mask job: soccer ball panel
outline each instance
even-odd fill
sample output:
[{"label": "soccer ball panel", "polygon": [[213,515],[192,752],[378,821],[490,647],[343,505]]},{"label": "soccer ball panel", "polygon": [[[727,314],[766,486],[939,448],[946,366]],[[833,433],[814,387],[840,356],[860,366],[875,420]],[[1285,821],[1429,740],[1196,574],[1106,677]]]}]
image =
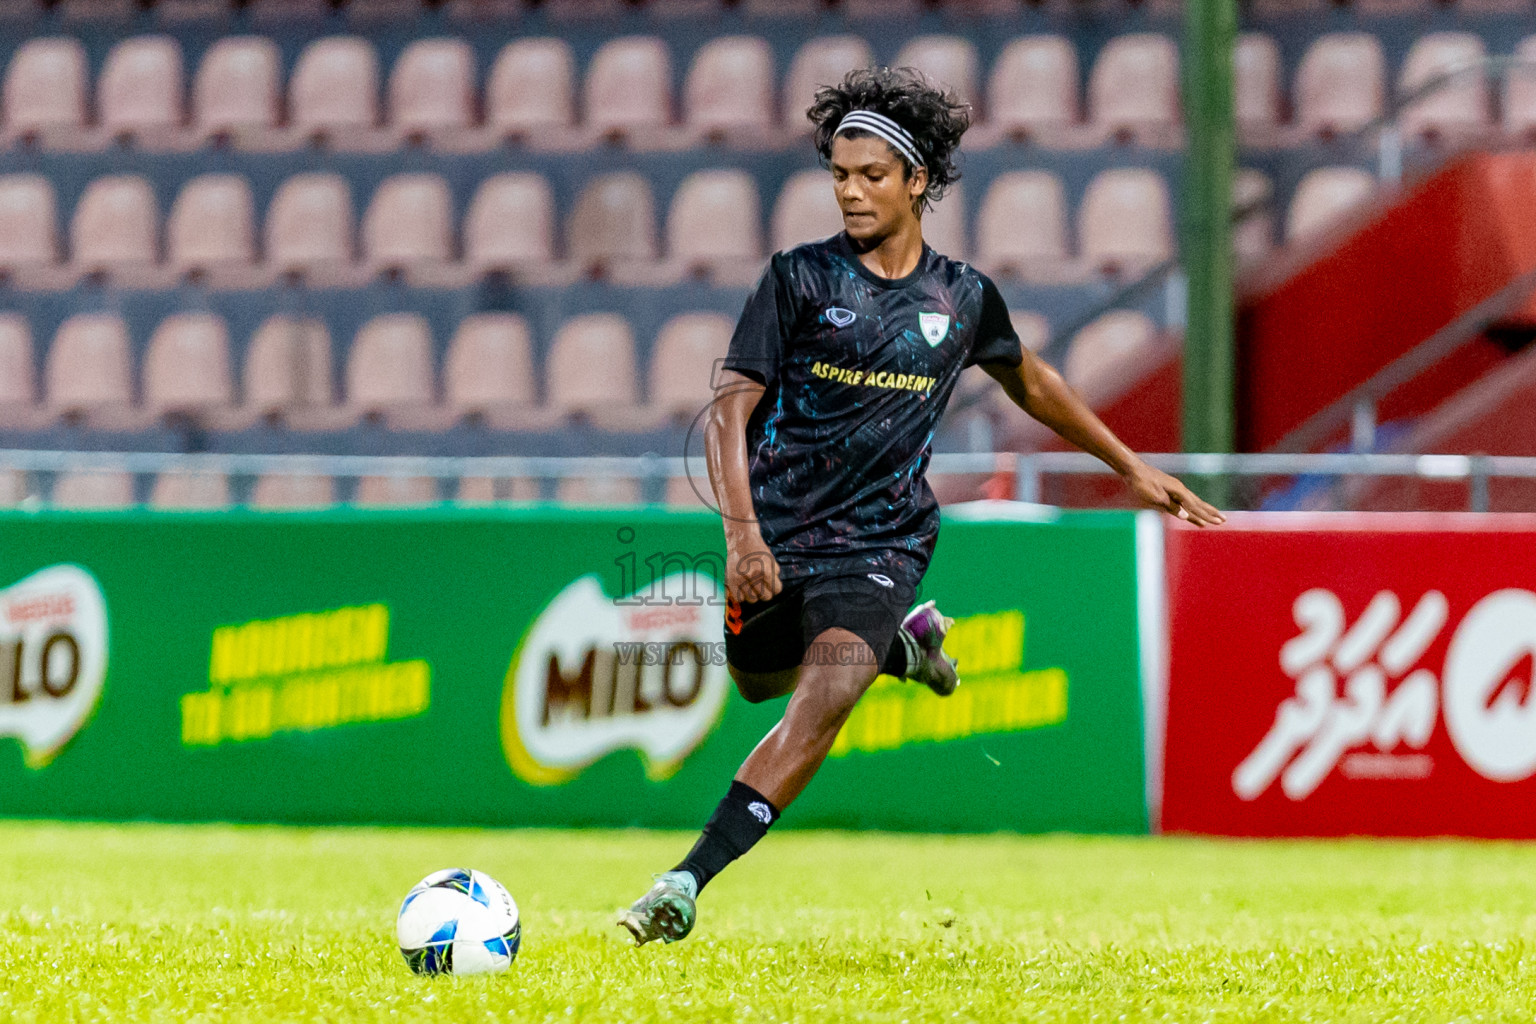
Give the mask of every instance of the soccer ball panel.
[{"label": "soccer ball panel", "polygon": [[448,869],[432,874],[410,890],[400,908],[397,923],[397,936],[401,950],[410,968],[418,974],[472,974],[506,971],[520,947],[520,922],[515,902],[505,888],[484,873],[459,869]]}]

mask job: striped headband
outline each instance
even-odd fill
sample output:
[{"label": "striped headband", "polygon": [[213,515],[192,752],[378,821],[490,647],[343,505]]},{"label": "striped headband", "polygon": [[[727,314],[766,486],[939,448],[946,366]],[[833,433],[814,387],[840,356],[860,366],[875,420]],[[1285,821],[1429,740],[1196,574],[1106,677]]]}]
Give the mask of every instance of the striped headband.
[{"label": "striped headband", "polygon": [[883,139],[915,169],[926,165],[919,156],[915,140],[912,135],[891,118],[874,111],[857,109],[849,112],[842,120],[834,133],[834,137],[848,130],[856,128],[867,131]]}]

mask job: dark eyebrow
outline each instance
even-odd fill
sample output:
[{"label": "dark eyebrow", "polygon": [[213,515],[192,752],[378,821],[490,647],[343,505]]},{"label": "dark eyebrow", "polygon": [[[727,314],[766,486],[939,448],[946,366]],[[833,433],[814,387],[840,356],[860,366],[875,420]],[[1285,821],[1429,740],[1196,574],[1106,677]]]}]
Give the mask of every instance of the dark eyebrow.
[{"label": "dark eyebrow", "polygon": [[854,167],[850,167],[835,161],[831,161],[831,170],[836,171],[842,171],[847,174],[854,171],[867,172],[872,169],[890,169],[896,161],[883,159],[868,162]]}]

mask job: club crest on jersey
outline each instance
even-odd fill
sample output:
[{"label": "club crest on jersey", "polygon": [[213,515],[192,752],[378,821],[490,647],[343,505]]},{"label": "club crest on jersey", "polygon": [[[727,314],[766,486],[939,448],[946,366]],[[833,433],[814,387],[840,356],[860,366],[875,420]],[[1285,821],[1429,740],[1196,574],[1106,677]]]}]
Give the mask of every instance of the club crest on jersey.
[{"label": "club crest on jersey", "polygon": [[923,336],[931,347],[935,347],[941,343],[948,333],[950,318],[947,314],[928,312],[919,312],[919,320]]},{"label": "club crest on jersey", "polygon": [[838,328],[845,327],[852,323],[857,316],[854,312],[845,308],[833,306],[826,309],[825,314],[828,321]]}]

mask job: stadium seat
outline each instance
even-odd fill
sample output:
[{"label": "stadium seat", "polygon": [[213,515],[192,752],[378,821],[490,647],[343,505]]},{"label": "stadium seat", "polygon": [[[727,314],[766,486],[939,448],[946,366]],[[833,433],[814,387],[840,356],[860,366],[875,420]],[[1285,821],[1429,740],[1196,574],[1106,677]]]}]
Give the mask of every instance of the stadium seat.
[{"label": "stadium seat", "polygon": [[0,427],[10,428],[34,426],[39,422],[37,403],[35,360],[30,324],[25,317],[14,313],[0,313]]},{"label": "stadium seat", "polygon": [[97,100],[101,129],[113,140],[131,139],[138,145],[165,145],[184,122],[184,86],[181,47],[173,36],[157,35],[130,38],[116,44],[107,55],[97,86]]},{"label": "stadium seat", "polygon": [[1318,237],[1337,224],[1344,215],[1367,200],[1376,188],[1376,181],[1370,173],[1355,167],[1326,167],[1316,169],[1305,175],[1293,192],[1286,220],[1286,243],[1292,245]]},{"label": "stadium seat", "polygon": [[278,272],[289,275],[300,275],[320,283],[348,276],[353,260],[353,213],[347,181],[338,174],[297,174],[283,182],[276,192],[268,209],[265,227],[265,249],[268,262]]},{"label": "stadium seat", "polygon": [[747,172],[736,170],[708,170],[692,173],[679,184],[667,215],[668,256],[686,276],[712,276],[720,284],[750,284],[762,270],[763,254],[761,219],[756,182]]},{"label": "stadium seat", "polygon": [[359,479],[353,503],[365,507],[407,507],[434,504],[440,500],[437,480],[431,477],[409,476],[366,476]]},{"label": "stadium seat", "polygon": [[429,279],[434,269],[441,271],[453,257],[453,222],[452,201],[446,181],[438,174],[396,174],[380,183],[365,214],[362,227],[363,254],[366,265],[372,272],[427,274]]},{"label": "stadium seat", "polygon": [[145,355],[143,367],[144,408],[154,417],[178,414],[194,416],[231,409],[235,403],[228,331],[223,318],[209,313],[180,313],[165,318],[154,332]]},{"label": "stadium seat", "polygon": [[486,90],[486,127],[500,139],[531,141],[546,138],[562,138],[575,122],[574,85],[574,61],[569,44],[558,38],[522,38],[511,42],[501,50],[492,68]]},{"label": "stadium seat", "polygon": [[1378,37],[1368,33],[1331,33],[1315,40],[1303,56],[1295,76],[1295,100],[1297,128],[1303,135],[1329,137],[1362,127],[1383,112],[1385,87],[1385,58]]},{"label": "stadium seat", "polygon": [[328,507],[336,503],[335,482],[328,476],[277,473],[264,475],[257,479],[253,487],[249,503],[252,507],[260,509],[291,509]]},{"label": "stadium seat", "polygon": [[859,36],[844,35],[809,39],[799,48],[792,60],[784,83],[782,117],[784,128],[791,133],[808,134],[812,127],[805,115],[818,88],[839,83],[849,70],[870,66],[875,62],[869,43]]},{"label": "stadium seat", "polygon": [[204,54],[193,82],[194,127],[205,139],[226,137],[237,145],[257,148],[270,143],[271,134],[281,123],[281,57],[277,46],[271,39],[261,36],[232,36],[216,40]]},{"label": "stadium seat", "polygon": [[473,51],[466,41],[450,38],[418,39],[406,47],[394,63],[389,82],[390,124],[397,134],[416,142],[439,138],[469,128],[473,123],[476,89]]},{"label": "stadium seat", "polygon": [[[895,56],[893,67],[914,67],[932,84],[940,86],[953,93],[963,102],[979,105],[981,97],[978,82],[978,61],[974,45],[965,37],[952,35],[923,35],[910,39]],[[973,114],[974,120],[981,121],[980,117]]]},{"label": "stadium seat", "polygon": [[594,276],[616,276],[637,271],[640,264],[653,264],[657,258],[655,207],[650,185],[644,177],[630,171],[596,177],[582,190],[568,224],[570,257],[582,273]]},{"label": "stadium seat", "polygon": [[7,68],[4,85],[3,127],[7,136],[13,138],[35,137],[47,143],[79,137],[87,122],[87,58],[82,42],[70,37],[42,37],[26,40],[16,49]]},{"label": "stadium seat", "polygon": [[585,87],[586,123],[589,129],[608,141],[644,145],[671,122],[670,60],[664,41],[652,36],[631,36],[610,40],[599,49],[588,65]]},{"label": "stadium seat", "polygon": [[735,323],[728,317],[717,313],[685,313],[673,317],[663,325],[657,337],[649,369],[649,405],[671,420],[685,424],[693,421],[714,399],[714,378],[719,362],[725,358]]},{"label": "stadium seat", "polygon": [[788,178],[776,202],[772,218],[772,244],[776,252],[808,242],[828,237],[843,230],[841,210],[837,202],[830,174],[823,170],[808,170],[795,173]]},{"label": "stadium seat", "polygon": [[1036,280],[1049,280],[1063,272],[1068,263],[1067,220],[1065,192],[1061,180],[1048,170],[1007,171],[994,179],[982,204],[977,221],[978,263],[990,274]]},{"label": "stadium seat", "polygon": [[988,88],[988,126],[1019,143],[1038,137],[1047,142],[1080,121],[1079,72],[1076,49],[1068,38],[1057,35],[1032,35],[1013,40],[1006,46],[993,65]]},{"label": "stadium seat", "polygon": [[718,143],[728,140],[737,145],[771,142],[778,135],[773,129],[774,64],[772,51],[766,40],[753,36],[721,36],[706,42],[697,52],[686,78],[684,92],[687,126],[703,141]]},{"label": "stadium seat", "polygon": [[17,507],[23,504],[29,496],[30,487],[27,473],[17,470],[5,469],[0,471],[0,507],[11,508]]},{"label": "stadium seat", "polygon": [[1177,49],[1172,38],[1156,33],[1133,33],[1112,38],[1101,51],[1092,69],[1088,89],[1090,115],[1094,124],[1123,142],[1134,141],[1144,144],[1179,144],[1179,62]]},{"label": "stadium seat", "polygon": [[691,476],[676,476],[667,478],[663,502],[669,507],[681,509],[714,508],[718,507],[706,469],[701,460],[689,466],[693,471]]},{"label": "stadium seat", "polygon": [[463,223],[465,264],[478,274],[494,271],[509,272],[524,277],[548,270],[554,257],[555,212],[552,188],[544,176],[534,173],[504,173],[487,178],[480,185],[470,202]]},{"label": "stadium seat", "polygon": [[106,275],[119,284],[155,287],[165,285],[165,275],[159,264],[159,217],[157,204],[151,185],[145,178],[134,175],[115,175],[96,179],[89,184],[76,205],[71,224],[71,239],[74,265],[81,273]]},{"label": "stadium seat", "polygon": [[1063,373],[1068,383],[1079,392],[1091,406],[1099,406],[1115,397],[1117,386],[1135,372],[1157,348],[1158,331],[1154,323],[1142,312],[1130,310],[1115,310],[1105,314],[1080,330],[1072,340],[1065,359]]},{"label": "stadium seat", "polygon": [[556,491],[556,501],[577,505],[613,506],[639,504],[641,500],[639,480],[629,477],[570,477],[559,481]]},{"label": "stadium seat", "polygon": [[1156,171],[1139,168],[1113,168],[1101,172],[1090,181],[1078,212],[1080,254],[1090,270],[1113,275],[1135,275],[1173,256],[1173,231],[1170,199],[1166,183]]},{"label": "stadium seat", "polygon": [[[1509,69],[1505,77],[1503,96],[1503,126],[1508,135],[1528,142],[1536,138],[1536,66],[1524,71],[1517,66]],[[1536,65],[1536,34],[1522,39],[1515,50],[1514,56],[1518,62]]]},{"label": "stadium seat", "polygon": [[963,182],[949,185],[944,197],[922,215],[922,229],[924,240],[936,251],[953,259],[968,260],[970,251],[966,234],[966,208]]},{"label": "stadium seat", "polygon": [[552,343],[546,361],[547,405],[559,415],[580,417],[608,430],[641,429],[651,426],[655,417],[646,417],[640,410],[634,338],[629,323],[617,314],[603,313],[574,317],[561,326]]},{"label": "stadium seat", "polygon": [[392,313],[374,317],[359,329],[348,356],[346,375],[346,406],[368,418],[381,418],[396,426],[427,425],[422,418],[436,404],[431,332],[428,322],[422,315],[411,313]]},{"label": "stadium seat", "polygon": [[0,272],[10,278],[19,278],[31,271],[47,272],[57,264],[59,255],[55,193],[48,179],[41,175],[30,174],[0,175]]},{"label": "stadium seat", "polygon": [[531,335],[524,317],[514,313],[479,313],[463,318],[449,346],[444,363],[444,403],[454,416],[474,418],[499,429],[534,429],[550,422],[538,407]]},{"label": "stadium seat", "polygon": [[523,502],[538,501],[540,494],[539,481],[528,477],[498,478],[479,476],[461,478],[455,500],[462,505],[485,505],[504,501]]},{"label": "stadium seat", "polygon": [[1237,126],[1245,142],[1251,144],[1269,144],[1278,141],[1277,133],[1282,117],[1282,70],[1278,44],[1272,36],[1258,32],[1244,32],[1239,35],[1234,52],[1234,109]]},{"label": "stadium seat", "polygon": [[1409,50],[1398,76],[1398,95],[1400,101],[1435,80],[1461,69],[1467,70],[1446,82],[1431,94],[1422,97],[1403,110],[1398,124],[1406,135],[1432,141],[1450,135],[1459,140],[1464,140],[1486,129],[1491,121],[1491,98],[1486,71],[1481,66],[1487,54],[1480,36],[1467,32],[1434,32],[1420,37]]},{"label": "stadium seat", "polygon": [[194,471],[167,471],[158,475],[152,488],[149,503],[153,507],[165,509],[199,510],[228,508],[231,503],[228,477],[222,473]]},{"label": "stadium seat", "polygon": [[377,54],[369,41],[360,37],[335,36],[319,39],[307,45],[300,55],[289,80],[290,115],[294,129],[305,142],[321,142],[343,149],[368,149],[377,145],[379,70]]},{"label": "stadium seat", "polygon": [[84,418],[97,423],[122,424],[129,416],[133,406],[130,349],[126,325],[120,315],[101,313],[82,313],[71,316],[61,324],[47,353],[45,365],[45,401],[50,411],[72,418]]},{"label": "stadium seat", "polygon": [[343,425],[351,417],[337,413],[334,400],[332,340],[323,320],[278,314],[270,317],[256,330],[248,345],[243,377],[244,409],[250,419],[260,418],[285,423],[299,429],[311,428],[324,429]]},{"label": "stadium seat", "polygon": [[[1233,247],[1240,268],[1253,265],[1269,254],[1273,247],[1275,219],[1273,206],[1269,205],[1253,211],[1233,225]],[[1233,183],[1233,201],[1234,211],[1262,202],[1273,203],[1273,186],[1268,176],[1256,169],[1246,168],[1238,170]]]},{"label": "stadium seat", "polygon": [[51,497],[53,507],[71,509],[106,509],[130,507],[135,504],[134,477],[127,472],[93,471],[60,473],[54,482]]},{"label": "stadium seat", "polygon": [[173,205],[167,224],[168,262],[177,274],[190,274],[213,283],[259,283],[253,269],[256,260],[254,202],[249,184],[243,176],[236,174],[207,174],[192,179],[183,186]]}]

